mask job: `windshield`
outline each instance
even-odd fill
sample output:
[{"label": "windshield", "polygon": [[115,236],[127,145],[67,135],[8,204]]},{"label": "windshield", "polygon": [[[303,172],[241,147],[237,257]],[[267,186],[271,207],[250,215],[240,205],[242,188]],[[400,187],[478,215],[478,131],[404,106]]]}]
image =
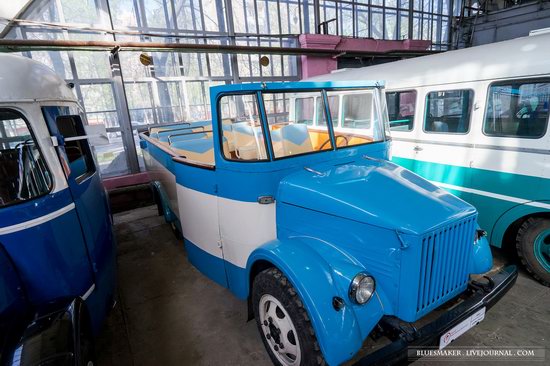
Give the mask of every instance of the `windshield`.
[{"label": "windshield", "polygon": [[25,120],[19,112],[7,109],[0,109],[0,207],[9,205],[28,200],[46,194],[50,191],[52,184],[51,176],[43,158]]},{"label": "windshield", "polygon": [[[255,94],[222,96],[219,106],[223,132],[223,150],[226,158],[232,160],[269,160],[268,146],[265,142],[266,138],[270,140],[273,158],[277,159],[292,156],[331,150],[372,143],[384,140],[384,124],[387,119],[383,116],[385,104],[381,99],[379,89],[367,89],[363,90],[331,91],[326,92],[322,90],[297,92],[262,92],[260,101]],[[268,131],[263,130],[260,110],[256,105],[263,101]],[[332,123],[333,130],[330,129],[329,119]]]}]

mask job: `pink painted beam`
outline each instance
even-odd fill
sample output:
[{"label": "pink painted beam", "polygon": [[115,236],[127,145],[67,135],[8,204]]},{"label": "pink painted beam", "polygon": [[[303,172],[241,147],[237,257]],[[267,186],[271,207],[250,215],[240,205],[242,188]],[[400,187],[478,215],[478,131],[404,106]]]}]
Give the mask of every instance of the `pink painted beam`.
[{"label": "pink painted beam", "polygon": [[[419,51],[426,50],[431,46],[431,41],[419,40],[380,40],[368,38],[350,38],[331,35],[313,34],[303,34],[299,36],[300,47],[305,48],[320,48],[338,50],[343,52],[352,51],[384,52],[393,51]],[[324,57],[302,56],[302,79],[329,73],[337,69],[337,62],[336,58],[330,56]]]},{"label": "pink painted beam", "polygon": [[109,178],[105,178],[102,180],[103,184],[108,191],[118,188],[136,185],[149,183],[151,179],[147,172],[141,172],[143,173],[132,174],[121,176]]}]

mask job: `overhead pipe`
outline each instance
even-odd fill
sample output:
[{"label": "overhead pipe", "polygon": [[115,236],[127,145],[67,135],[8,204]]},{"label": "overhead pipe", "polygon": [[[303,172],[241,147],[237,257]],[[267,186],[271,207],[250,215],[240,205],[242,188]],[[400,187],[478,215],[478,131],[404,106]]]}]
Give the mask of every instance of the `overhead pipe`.
[{"label": "overhead pipe", "polygon": [[150,51],[167,52],[171,51],[189,53],[219,53],[242,54],[261,54],[317,56],[322,57],[332,56],[337,57],[345,56],[354,57],[412,57],[436,53],[440,51],[412,50],[364,51],[345,51],[333,49],[286,47],[248,46],[238,45],[169,43],[155,42],[137,42],[66,40],[38,40],[0,39],[0,52],[47,51],[77,50],[84,51],[110,51],[116,48],[122,51]]}]

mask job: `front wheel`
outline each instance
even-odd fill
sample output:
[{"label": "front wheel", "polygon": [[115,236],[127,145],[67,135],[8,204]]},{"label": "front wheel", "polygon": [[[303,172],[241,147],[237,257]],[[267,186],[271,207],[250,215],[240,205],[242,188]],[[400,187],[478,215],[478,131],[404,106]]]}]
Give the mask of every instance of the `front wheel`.
[{"label": "front wheel", "polygon": [[285,276],[277,268],[270,268],[258,274],[254,280],[252,292],[253,309],[257,325],[264,345],[273,363],[277,365],[291,366],[308,365],[324,365],[325,362],[308,315],[295,289]]},{"label": "front wheel", "polygon": [[520,259],[532,276],[544,285],[550,287],[550,219],[542,218],[530,218],[523,223],[518,232],[516,246]]}]

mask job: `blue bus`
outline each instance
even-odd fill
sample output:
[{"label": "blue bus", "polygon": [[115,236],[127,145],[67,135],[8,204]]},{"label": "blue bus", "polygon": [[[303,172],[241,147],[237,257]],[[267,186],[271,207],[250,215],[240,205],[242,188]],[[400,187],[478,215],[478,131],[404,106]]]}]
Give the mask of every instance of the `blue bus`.
[{"label": "blue bus", "polygon": [[106,193],[103,187],[85,131],[83,111],[69,86],[49,68],[35,61],[19,56],[2,54],[0,58],[0,251],[13,267],[22,286],[26,303],[32,307],[64,299],[81,301],[93,335],[97,334],[107,313],[113,304],[115,284],[115,241],[112,229],[112,219]]}]

